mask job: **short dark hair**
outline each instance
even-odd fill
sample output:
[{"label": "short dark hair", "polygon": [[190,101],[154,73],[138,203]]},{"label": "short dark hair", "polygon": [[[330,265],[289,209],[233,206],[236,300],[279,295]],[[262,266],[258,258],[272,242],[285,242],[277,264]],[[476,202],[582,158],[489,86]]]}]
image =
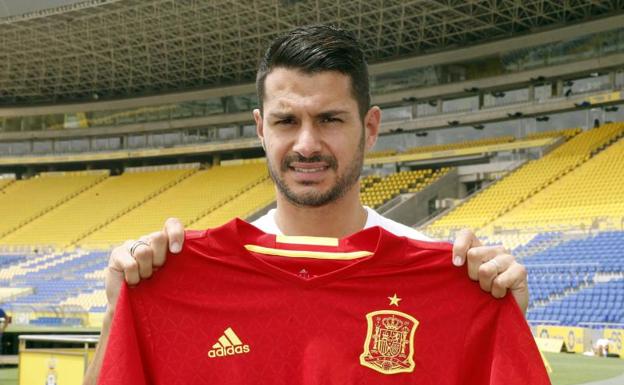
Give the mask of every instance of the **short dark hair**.
[{"label": "short dark hair", "polygon": [[350,77],[352,94],[358,105],[360,117],[364,117],[370,107],[370,96],[368,70],[364,54],[356,37],[352,32],[338,27],[327,25],[311,25],[296,28],[279,36],[272,41],[260,63],[256,79],[256,85],[258,100],[262,112],[266,76],[275,68],[279,67],[299,70],[305,73],[311,74],[326,71],[337,71]]}]

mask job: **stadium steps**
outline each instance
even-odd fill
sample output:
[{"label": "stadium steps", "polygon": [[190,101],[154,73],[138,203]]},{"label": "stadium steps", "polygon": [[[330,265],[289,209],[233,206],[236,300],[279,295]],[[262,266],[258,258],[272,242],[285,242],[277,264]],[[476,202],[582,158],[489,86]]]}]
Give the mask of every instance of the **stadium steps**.
[{"label": "stadium steps", "polygon": [[[86,254],[82,252],[74,252],[72,253],[53,254],[45,258],[43,258],[27,267],[15,271],[11,276],[11,285],[15,284],[19,285],[24,284],[29,284],[27,280],[23,277],[50,269],[67,262],[80,259]],[[6,277],[2,276],[3,280]]]},{"label": "stadium steps", "polygon": [[0,242],[6,245],[52,245],[58,247],[66,247],[79,235],[103,222],[117,213],[131,207],[137,202],[187,173],[192,172],[185,166],[177,165],[145,169],[131,169],[120,175],[107,178],[95,186],[24,226],[17,231],[1,239]]},{"label": "stadium steps", "polygon": [[[448,237],[452,230],[465,227],[471,227],[477,229],[482,229],[525,201],[588,161],[594,156],[619,140],[624,134],[624,123],[615,123],[598,127],[578,134],[543,157],[526,163],[504,177],[490,184],[468,199],[464,200],[452,210],[441,216],[427,226],[427,232],[440,238]],[[532,180],[528,179],[536,172],[546,170],[544,174]],[[502,204],[492,205],[499,197],[503,198]],[[489,207],[490,212],[484,212],[483,208],[484,204]],[[523,185],[522,190],[516,187]]]},{"label": "stadium steps", "polygon": [[120,211],[84,232],[74,239],[64,247],[70,247],[74,246],[93,233],[97,231],[121,217],[131,212],[147,202],[153,199],[164,192],[174,187],[200,170],[198,169],[189,169],[189,170],[173,180],[163,185],[139,200],[134,202]]},{"label": "stadium steps", "polygon": [[88,252],[79,250],[63,255],[27,271],[22,272],[11,279],[11,285],[32,287],[34,291],[29,295],[23,296],[12,302],[16,305],[28,305],[37,307],[54,306],[58,304],[69,296],[102,289],[104,282],[84,279],[85,273],[99,269],[106,264],[106,258],[107,252]]},{"label": "stadium steps", "polygon": [[223,224],[235,217],[243,218],[247,218],[260,210],[262,210],[275,201],[275,187],[269,176],[263,180],[242,192],[226,203],[212,211],[207,215],[187,224],[190,227],[199,229],[212,228]]},{"label": "stadium steps", "polygon": [[624,202],[620,199],[624,191],[624,186],[621,182],[624,177],[624,139],[620,139],[594,154],[591,159],[529,199],[504,216],[491,223],[489,227],[508,228],[522,228],[533,231],[564,230],[579,228],[607,228],[610,222],[611,228],[616,228],[624,215]]},{"label": "stadium steps", "polygon": [[0,179],[0,192],[2,192],[2,190],[6,188],[12,184],[15,183],[16,180],[12,178],[4,178]]},{"label": "stadium steps", "polygon": [[53,252],[42,255],[25,259],[17,262],[17,263],[6,266],[0,269],[0,284],[5,285],[11,284],[13,277],[17,275],[24,274],[29,271],[34,271],[33,268],[40,264],[42,264],[60,257],[65,254],[61,252]]},{"label": "stadium steps", "polygon": [[[89,190],[103,181],[109,176],[108,170],[100,172],[97,178],[91,182],[75,190],[55,201],[51,204],[46,206],[41,210],[32,215],[29,216],[19,222],[15,225],[0,233],[0,239],[17,231],[24,226],[33,221],[41,217],[84,192]],[[11,184],[4,186],[7,187]]]},{"label": "stadium steps", "polygon": [[[418,229],[424,233],[433,230],[429,227],[435,223],[448,215],[452,213],[452,211],[465,204],[474,197],[498,182],[503,178],[514,172],[528,163],[529,162],[524,159],[513,163],[511,166],[502,171],[504,176],[493,181],[486,181],[479,190],[473,191],[465,197],[460,199],[454,199],[454,204],[441,210],[425,220],[418,224]],[[522,244],[526,243],[531,239],[524,239],[519,242],[512,242],[512,246],[504,246],[512,249]],[[443,234],[435,236],[439,239],[450,239],[450,235]],[[490,243],[496,244],[500,244],[504,242],[498,240],[494,240]],[[486,239],[493,234],[483,234],[480,236]],[[430,233],[428,233],[434,235],[436,234]]]},{"label": "stadium steps", "polygon": [[[127,239],[135,238],[161,228],[166,219],[173,216],[187,225],[206,212],[211,212],[217,207],[247,190],[257,183],[268,178],[266,163],[259,161],[251,161],[238,164],[228,163],[206,169],[200,170],[174,187],[165,191],[80,241],[81,245],[93,248],[106,248],[120,243]],[[242,208],[253,202],[253,197],[248,197],[248,201],[239,202],[241,209],[232,211],[232,216],[240,216],[246,213]],[[270,199],[275,199],[273,193]]]},{"label": "stadium steps", "polygon": [[[258,177],[248,184],[241,189],[238,190],[231,195],[221,200],[207,208],[199,212],[195,217],[188,220],[189,221],[184,221],[184,225],[187,226],[193,225],[199,222],[204,218],[209,216],[222,207],[231,202],[242,196],[247,192],[266,181],[270,180],[270,176],[267,174]],[[244,215],[249,213],[244,213]]]}]

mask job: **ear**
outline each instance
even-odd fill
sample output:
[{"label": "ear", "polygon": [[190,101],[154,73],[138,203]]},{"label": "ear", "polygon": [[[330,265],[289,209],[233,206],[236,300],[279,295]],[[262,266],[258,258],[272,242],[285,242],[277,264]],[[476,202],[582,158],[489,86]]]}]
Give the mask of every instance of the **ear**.
[{"label": "ear", "polygon": [[366,149],[367,151],[373,148],[377,140],[379,132],[381,121],[381,109],[377,106],[372,106],[368,111],[364,119],[365,132],[366,138],[365,137]]},{"label": "ear", "polygon": [[263,125],[263,121],[261,113],[259,109],[254,109],[253,112],[253,116],[255,121],[256,127],[257,136],[258,136],[262,144],[262,145],[264,149],[264,138]]}]

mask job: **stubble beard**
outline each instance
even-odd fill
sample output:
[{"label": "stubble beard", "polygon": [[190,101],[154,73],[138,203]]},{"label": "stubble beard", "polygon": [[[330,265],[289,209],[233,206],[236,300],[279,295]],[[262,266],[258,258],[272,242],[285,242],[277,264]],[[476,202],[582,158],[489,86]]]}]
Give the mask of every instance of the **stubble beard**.
[{"label": "stubble beard", "polygon": [[[280,193],[291,203],[300,207],[320,207],[335,201],[344,196],[346,192],[356,184],[360,176],[362,169],[364,157],[364,134],[363,132],[358,145],[358,150],[344,174],[339,175],[335,183],[328,191],[322,192],[314,192],[314,191],[298,194],[293,191],[280,176],[280,173],[277,173],[267,155],[267,164],[270,176],[276,185]],[[309,163],[320,162],[324,162],[328,164],[330,169],[337,170],[338,168],[337,160],[332,156],[325,156],[319,155],[308,158],[303,157],[297,154],[285,156],[280,167],[281,174],[290,171],[290,163],[295,162]]]}]

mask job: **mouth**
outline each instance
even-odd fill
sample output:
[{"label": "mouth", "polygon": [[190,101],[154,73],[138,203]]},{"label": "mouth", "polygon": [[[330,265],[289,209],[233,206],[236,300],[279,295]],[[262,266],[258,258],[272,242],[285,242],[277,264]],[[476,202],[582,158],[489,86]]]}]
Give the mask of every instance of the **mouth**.
[{"label": "mouth", "polygon": [[294,172],[295,180],[305,184],[318,183],[325,178],[327,171],[331,168],[330,165],[324,162],[316,162],[312,163],[302,162],[292,162],[288,165],[288,169],[293,172]]},{"label": "mouth", "polygon": [[290,166],[289,168],[292,170],[296,172],[303,173],[315,173],[324,171],[330,168],[328,167],[330,166],[312,167],[296,167]]},{"label": "mouth", "polygon": [[323,162],[299,162],[295,161],[288,164],[288,168],[294,171],[304,173],[312,173],[324,171],[330,168],[330,164]]}]

